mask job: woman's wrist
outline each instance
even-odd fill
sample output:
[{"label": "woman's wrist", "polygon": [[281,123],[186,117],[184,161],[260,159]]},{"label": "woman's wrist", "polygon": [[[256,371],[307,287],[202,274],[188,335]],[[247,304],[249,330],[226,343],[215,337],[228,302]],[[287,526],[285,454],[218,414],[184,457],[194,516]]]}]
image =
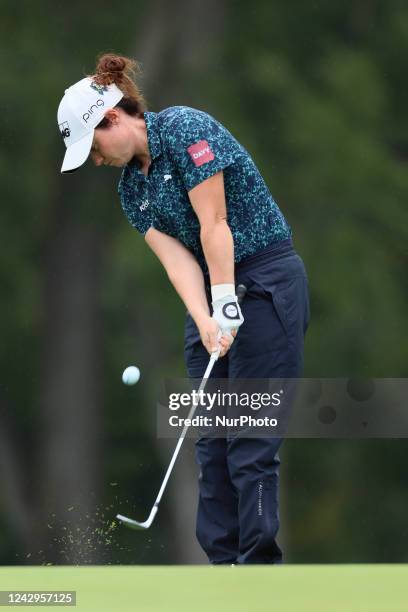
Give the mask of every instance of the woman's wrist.
[{"label": "woman's wrist", "polygon": [[209,309],[207,309],[201,308],[203,309],[198,309],[192,312],[190,310],[189,312],[197,326],[198,327],[200,327],[202,323],[210,318],[210,314]]}]

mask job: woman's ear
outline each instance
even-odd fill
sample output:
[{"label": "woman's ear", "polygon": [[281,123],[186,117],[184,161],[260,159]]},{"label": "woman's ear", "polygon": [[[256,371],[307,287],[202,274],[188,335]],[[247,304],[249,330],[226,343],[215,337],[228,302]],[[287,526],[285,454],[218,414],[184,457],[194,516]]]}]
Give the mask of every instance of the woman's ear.
[{"label": "woman's ear", "polygon": [[116,125],[118,124],[119,120],[119,114],[117,110],[112,108],[112,109],[107,110],[104,116],[107,121],[109,122],[109,126]]}]

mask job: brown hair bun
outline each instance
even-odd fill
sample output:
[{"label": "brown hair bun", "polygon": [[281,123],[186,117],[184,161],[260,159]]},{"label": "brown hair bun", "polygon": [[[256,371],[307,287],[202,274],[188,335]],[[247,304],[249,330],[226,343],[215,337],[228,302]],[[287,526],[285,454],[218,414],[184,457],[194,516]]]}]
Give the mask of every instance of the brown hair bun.
[{"label": "brown hair bun", "polygon": [[146,102],[139,86],[134,80],[136,73],[141,74],[142,70],[140,64],[134,59],[112,53],[102,53],[97,58],[95,73],[91,76],[96,84],[106,86],[114,83],[123,93],[125,97],[117,104],[130,114],[141,114],[146,108]]}]

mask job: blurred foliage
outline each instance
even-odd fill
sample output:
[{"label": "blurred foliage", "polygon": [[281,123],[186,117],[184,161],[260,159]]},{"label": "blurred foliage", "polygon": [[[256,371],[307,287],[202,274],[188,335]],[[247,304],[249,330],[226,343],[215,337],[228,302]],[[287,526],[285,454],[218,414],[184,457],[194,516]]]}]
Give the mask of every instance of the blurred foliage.
[{"label": "blurred foliage", "polygon": [[[312,315],[306,346],[305,377],[361,376],[404,377],[408,360],[406,306],[408,294],[407,273],[408,118],[405,73],[408,44],[408,6],[403,1],[355,0],[304,3],[300,0],[223,3],[227,16],[209,68],[189,76],[190,94],[184,102],[175,95],[168,104],[186,104],[207,110],[223,122],[251,153],[293,229],[296,248],[304,259],[309,275]],[[163,473],[162,465],[148,438],[154,427],[155,382],[164,376],[183,376],[183,307],[159,263],[123,217],[116,191],[117,172],[84,168],[79,175],[59,176],[63,150],[56,124],[56,110],[65,87],[92,71],[97,53],[110,50],[131,55],[146,23],[146,3],[123,1],[119,10],[108,4],[10,2],[5,0],[1,6],[0,43],[4,57],[1,107],[0,176],[3,197],[0,229],[2,294],[0,324],[1,395],[11,407],[22,435],[21,446],[29,449],[41,388],[41,353],[44,340],[43,287],[47,246],[54,223],[68,209],[83,225],[96,227],[103,240],[103,280],[100,297],[103,313],[104,354],[102,379],[106,438],[106,504],[124,502],[120,508],[143,517]],[[287,559],[299,562],[376,561],[407,561],[408,536],[404,523],[408,496],[404,466],[405,441],[372,441],[288,440],[284,445],[286,504]],[[141,536],[141,553],[122,553],[113,562],[172,562],[172,533],[161,522],[150,538]],[[119,380],[123,368],[133,361],[142,369],[142,381],[135,389],[125,389]],[[18,546],[9,535],[0,541],[0,563],[15,563]],[[156,81],[146,93],[152,109],[161,84]],[[182,86],[183,71],[175,69],[171,92]],[[171,56],[163,59],[170,82],[172,70]],[[118,481],[114,490],[107,484]],[[4,517],[1,532],[7,530]]]}]

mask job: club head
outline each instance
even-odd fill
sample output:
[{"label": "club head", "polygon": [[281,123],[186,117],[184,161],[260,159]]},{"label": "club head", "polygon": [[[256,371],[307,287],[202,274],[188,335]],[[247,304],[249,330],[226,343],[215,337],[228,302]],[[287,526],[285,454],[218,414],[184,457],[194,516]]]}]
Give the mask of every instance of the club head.
[{"label": "club head", "polygon": [[116,518],[120,521],[126,526],[135,530],[141,530],[149,528],[151,524],[151,522],[148,518],[145,522],[140,523],[134,520],[119,514],[118,515],[117,513]]},{"label": "club head", "polygon": [[116,515],[116,518],[120,521],[126,526],[130,528],[135,530],[139,530],[148,529],[151,525],[158,510],[158,506],[154,505],[152,509],[150,514],[147,520],[143,522],[138,522],[134,520],[119,514]]}]

